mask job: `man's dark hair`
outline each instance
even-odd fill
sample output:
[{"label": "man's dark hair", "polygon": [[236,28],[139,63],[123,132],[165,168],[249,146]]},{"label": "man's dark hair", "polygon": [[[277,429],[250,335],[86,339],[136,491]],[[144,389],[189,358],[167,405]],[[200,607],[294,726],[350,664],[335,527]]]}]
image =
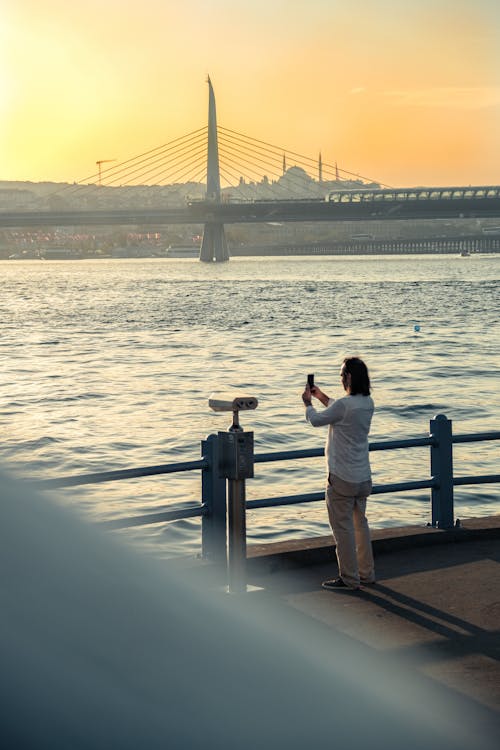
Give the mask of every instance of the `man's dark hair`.
[{"label": "man's dark hair", "polygon": [[350,357],[344,359],[345,372],[350,374],[351,378],[350,391],[351,396],[359,394],[366,396],[370,395],[370,380],[367,367],[361,359],[357,357]]}]

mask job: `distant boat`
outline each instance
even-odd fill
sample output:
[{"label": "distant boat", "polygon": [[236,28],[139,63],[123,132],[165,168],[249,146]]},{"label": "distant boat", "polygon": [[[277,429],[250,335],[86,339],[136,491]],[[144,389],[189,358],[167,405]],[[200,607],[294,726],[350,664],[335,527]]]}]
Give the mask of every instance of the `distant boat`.
[{"label": "distant boat", "polygon": [[81,252],[76,250],[65,248],[45,248],[39,251],[39,257],[44,260],[73,260],[82,258]]},{"label": "distant boat", "polygon": [[461,257],[470,257],[471,253],[467,250],[462,250],[460,254]]},{"label": "distant boat", "polygon": [[199,247],[192,245],[170,245],[165,252],[165,257],[170,258],[199,258],[200,249]]}]

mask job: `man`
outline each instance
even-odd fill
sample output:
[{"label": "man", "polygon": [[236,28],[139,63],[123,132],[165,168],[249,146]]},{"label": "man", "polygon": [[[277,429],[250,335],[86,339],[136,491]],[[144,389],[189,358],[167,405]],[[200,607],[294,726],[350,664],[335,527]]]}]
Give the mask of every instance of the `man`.
[{"label": "man", "polygon": [[[316,386],[307,385],[302,397],[306,410],[306,418],[314,427],[328,425],[325,453],[328,477],[326,492],[326,500],[330,524],[334,535],[339,572],[339,578],[323,582],[323,587],[330,590],[359,590],[360,583],[370,584],[375,582],[374,562],[368,524],[365,513],[367,496],[371,493],[372,485],[368,446],[368,437],[374,406],[370,393],[370,380],[366,364],[357,357],[345,358],[340,371],[340,376],[346,396],[336,400],[331,399]],[[319,412],[311,405],[311,396],[317,398],[326,408]]]}]

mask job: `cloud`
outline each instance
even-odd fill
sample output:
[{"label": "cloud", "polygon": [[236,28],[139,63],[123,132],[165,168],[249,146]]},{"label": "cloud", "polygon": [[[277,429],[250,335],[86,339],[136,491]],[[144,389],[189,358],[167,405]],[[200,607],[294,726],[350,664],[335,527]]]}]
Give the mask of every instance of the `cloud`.
[{"label": "cloud", "polygon": [[363,87],[356,87],[350,90],[350,92],[351,94],[356,95],[365,92],[366,89]]},{"label": "cloud", "polygon": [[433,107],[463,109],[478,109],[500,105],[500,87],[437,87],[428,89],[412,90],[396,90],[383,92],[384,96],[391,98],[396,106]]}]

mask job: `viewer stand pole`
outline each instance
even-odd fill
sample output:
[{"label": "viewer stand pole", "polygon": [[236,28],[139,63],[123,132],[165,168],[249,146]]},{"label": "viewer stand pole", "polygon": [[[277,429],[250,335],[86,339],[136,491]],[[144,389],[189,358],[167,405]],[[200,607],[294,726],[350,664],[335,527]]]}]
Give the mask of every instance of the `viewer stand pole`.
[{"label": "viewer stand pole", "polygon": [[246,506],[245,479],[254,477],[254,432],[245,432],[239,423],[239,410],[256,409],[258,402],[255,397],[240,396],[232,397],[222,394],[212,394],[209,400],[210,407],[215,411],[232,411],[233,417],[231,427],[225,432],[218,432],[219,456],[219,476],[227,479],[228,490],[227,497],[227,576],[229,593],[239,594],[247,592],[246,573]]}]

